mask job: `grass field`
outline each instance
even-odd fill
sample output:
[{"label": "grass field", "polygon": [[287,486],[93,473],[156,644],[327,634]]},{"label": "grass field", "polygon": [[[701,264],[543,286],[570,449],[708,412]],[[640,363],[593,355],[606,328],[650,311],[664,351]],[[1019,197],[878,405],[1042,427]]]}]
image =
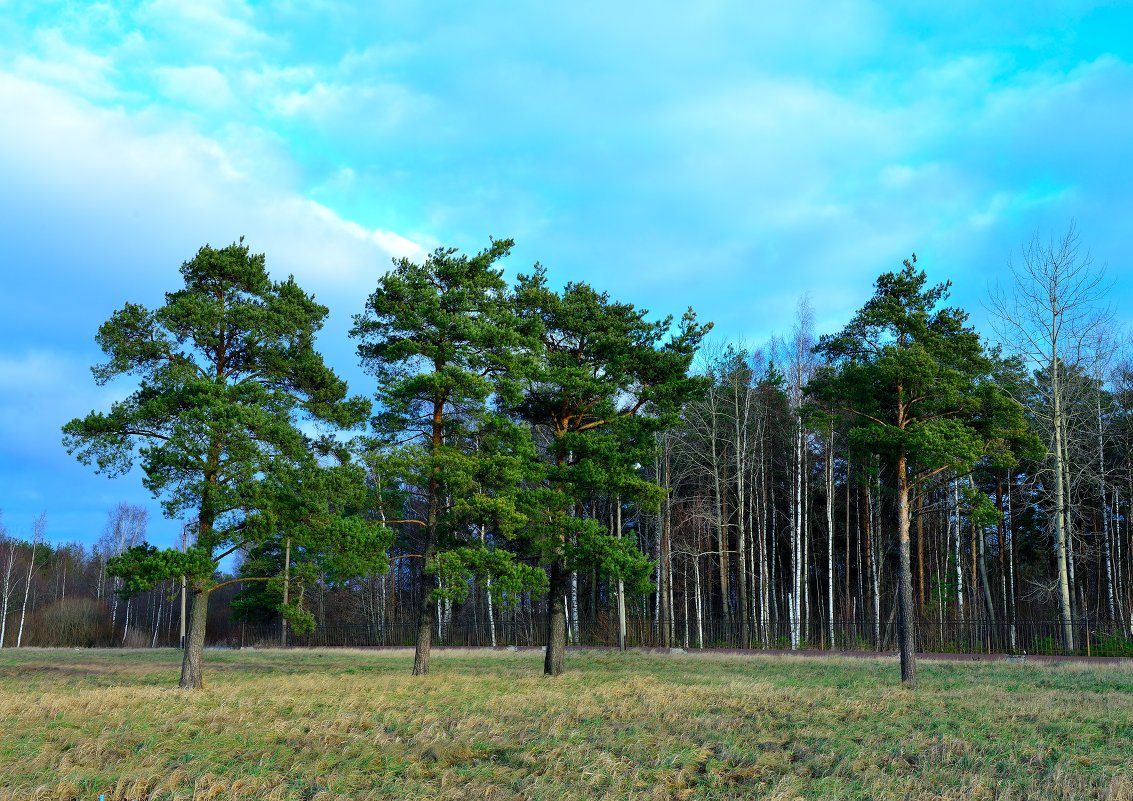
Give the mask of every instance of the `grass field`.
[{"label": "grass field", "polygon": [[896,688],[896,662],[865,659],[570,653],[566,677],[543,679],[539,652],[436,651],[431,677],[408,677],[412,652],[308,651],[207,652],[205,690],[187,693],[175,689],[180,654],[170,651],[4,650],[0,652],[0,797],[15,799],[220,799],[224,798],[315,799],[817,798],[826,799],[1133,799],[1133,665],[922,663],[918,691]]}]

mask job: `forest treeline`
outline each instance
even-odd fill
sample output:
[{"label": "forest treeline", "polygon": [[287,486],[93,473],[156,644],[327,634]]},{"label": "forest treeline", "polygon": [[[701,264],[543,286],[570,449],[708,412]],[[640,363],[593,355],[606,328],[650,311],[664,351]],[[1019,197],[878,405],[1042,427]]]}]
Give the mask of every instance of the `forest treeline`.
[{"label": "forest treeline", "polygon": [[[818,336],[805,301],[789,334],[760,345],[705,346],[707,330],[690,311],[678,320],[657,317],[578,282],[554,289],[540,267],[508,286],[497,265],[512,245],[498,240],[474,257],[441,248],[420,263],[399,259],[361,306],[352,331],[374,400],[350,395],[313,347],[327,310],[289,280],[275,283],[243,243],[201,251],[181,268],[184,285],[155,310],[127,304],[98,331],[107,362],[93,368],[97,381],[134,374],[139,389],[127,399],[64,426],[65,444],[80,460],[111,474],[137,463],[168,514],[188,520],[184,547],[159,550],[144,543],[145,514],[126,505],[113,510],[97,547],[50,547],[37,535],[0,541],[4,644],[177,644],[183,618],[189,631],[181,684],[197,687],[206,629],[219,641],[294,642],[336,629],[371,642],[415,642],[415,672],[425,673],[433,641],[491,644],[525,641],[546,645],[545,672],[560,673],[567,643],[804,648],[900,647],[903,680],[914,684],[916,649],[1132,653],[1133,360],[1106,314],[1103,278],[1071,232],[1059,240],[1032,240],[1001,293],[988,299],[999,325],[982,338],[912,258],[876,280],[873,297],[839,331]],[[220,559],[238,556],[235,575],[219,574]]]}]

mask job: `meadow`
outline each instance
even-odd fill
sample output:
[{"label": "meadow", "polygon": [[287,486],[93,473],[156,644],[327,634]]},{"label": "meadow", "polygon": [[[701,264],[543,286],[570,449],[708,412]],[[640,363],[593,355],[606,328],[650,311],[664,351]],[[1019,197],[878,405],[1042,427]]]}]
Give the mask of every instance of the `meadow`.
[{"label": "meadow", "polygon": [[436,651],[430,677],[411,678],[412,651],[207,651],[203,691],[175,690],[180,653],[172,650],[6,650],[0,651],[0,799],[280,799],[693,799],[1133,799],[1133,662],[1098,665],[922,662],[918,690],[901,689],[895,660],[600,652],[570,652],[565,677],[543,678],[540,652]]}]

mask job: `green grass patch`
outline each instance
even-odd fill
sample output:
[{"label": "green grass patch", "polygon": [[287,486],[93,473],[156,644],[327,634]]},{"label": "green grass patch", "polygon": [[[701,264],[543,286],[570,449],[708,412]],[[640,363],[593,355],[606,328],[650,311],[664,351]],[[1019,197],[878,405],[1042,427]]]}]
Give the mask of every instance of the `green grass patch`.
[{"label": "green grass patch", "polygon": [[329,650],[207,652],[205,689],[194,693],[177,690],[179,651],[2,650],[0,660],[0,798],[25,799],[265,799],[662,799],[1133,799],[1133,670],[1129,662],[1106,665],[923,662],[916,692],[901,689],[893,660],[571,652],[565,677],[544,679],[539,652],[437,651],[430,677],[411,678],[412,653]]}]

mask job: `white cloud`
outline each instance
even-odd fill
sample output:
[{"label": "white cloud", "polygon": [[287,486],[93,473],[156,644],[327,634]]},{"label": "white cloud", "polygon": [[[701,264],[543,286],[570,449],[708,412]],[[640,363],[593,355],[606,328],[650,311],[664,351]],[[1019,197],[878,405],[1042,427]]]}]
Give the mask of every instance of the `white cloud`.
[{"label": "white cloud", "polygon": [[308,88],[293,90],[277,95],[271,102],[271,110],[280,116],[296,118],[338,135],[345,131],[351,132],[352,137],[372,133],[380,133],[407,128],[433,110],[434,105],[428,96],[396,83],[372,82],[345,84],[319,82]]},{"label": "white cloud", "polygon": [[261,180],[245,163],[235,163],[222,143],[183,128],[155,123],[146,116],[95,108],[41,84],[0,74],[0,108],[22,109],[0,129],[0,169],[7,177],[0,212],[30,221],[51,220],[54,227],[69,231],[66,242],[48,242],[45,247],[66,249],[67,256],[53,261],[81,275],[84,267],[74,259],[79,253],[113,271],[101,280],[138,281],[141,265],[176,265],[204,242],[225,243],[243,234],[255,250],[264,250],[275,272],[291,272],[321,291],[369,291],[377,271],[386,269],[392,256],[421,252],[412,241],[393,232],[362,227],[285,185]]},{"label": "white cloud", "polygon": [[97,54],[86,48],[69,43],[60,29],[41,29],[36,31],[29,52],[17,56],[12,63],[13,71],[24,77],[74,91],[85,97],[104,100],[116,97],[119,93],[112,81],[113,63],[111,58]]},{"label": "white cloud", "polygon": [[[4,176],[0,202],[0,276],[0,342],[0,476],[4,502],[16,521],[46,507],[65,537],[85,537],[110,502],[122,498],[147,504],[160,517],[134,475],[110,482],[80,465],[61,448],[60,425],[93,409],[105,409],[127,389],[127,382],[99,388],[87,369],[102,357],[90,339],[109,314],[126,300],[153,305],[178,284],[177,266],[206,242],[222,246],[242,235],[255,251],[264,251],[274,278],[294,274],[301,286],[331,308],[324,351],[332,364],[349,375],[358,371],[344,330],[394,256],[420,256],[424,250],[405,235],[349,220],[296,191],[285,168],[258,169],[251,152],[233,153],[223,141],[201,135],[149,109],[137,113],[99,108],[40,82],[0,72],[0,175]],[[73,519],[55,510],[67,505]]]},{"label": "white cloud", "polygon": [[235,100],[228,81],[220,71],[210,65],[194,65],[186,67],[165,67],[154,70],[154,76],[163,94],[174,101],[180,101],[194,108],[213,111],[222,110],[231,106]]},{"label": "white cloud", "polygon": [[250,58],[272,42],[271,38],[255,26],[253,8],[242,0],[153,0],[138,9],[136,20],[150,29],[158,31],[181,51],[192,53],[198,58]]}]

